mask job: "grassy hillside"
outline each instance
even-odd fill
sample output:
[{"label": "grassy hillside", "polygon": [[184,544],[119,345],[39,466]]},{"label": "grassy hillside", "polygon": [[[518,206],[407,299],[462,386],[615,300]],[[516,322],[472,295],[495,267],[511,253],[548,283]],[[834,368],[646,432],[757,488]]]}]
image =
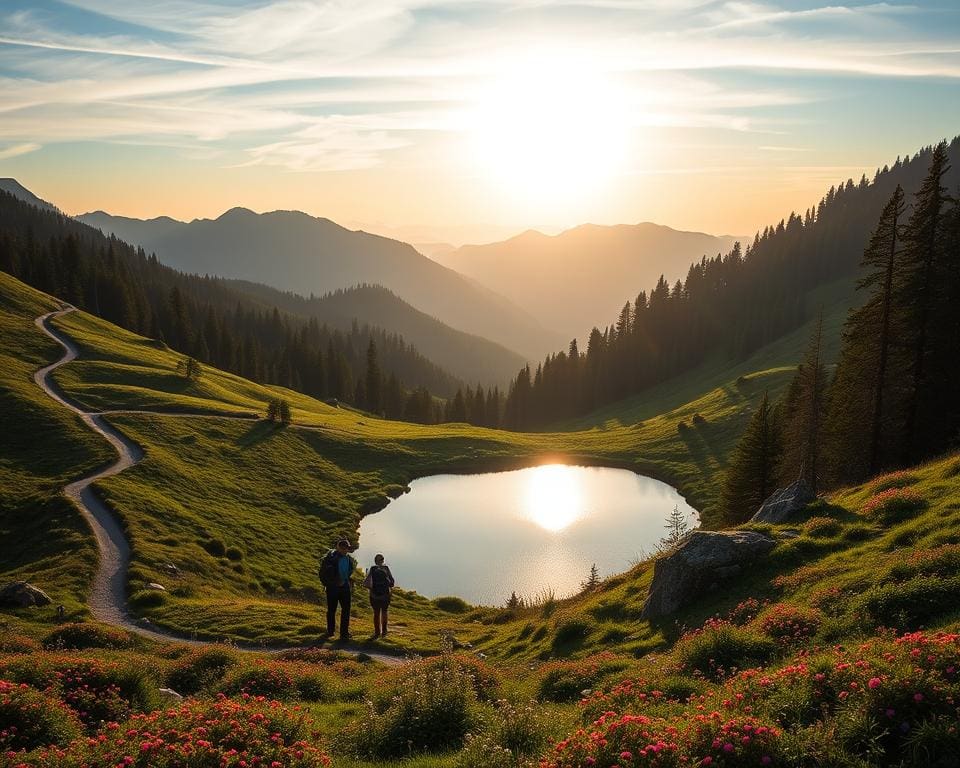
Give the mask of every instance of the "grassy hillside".
[{"label": "grassy hillside", "polygon": [[32,318],[60,307],[53,299],[0,274],[0,442],[0,583],[28,577],[50,587],[55,598],[73,611],[79,611],[96,562],[96,553],[87,531],[76,511],[58,492],[65,483],[111,459],[110,447],[93,434],[79,419],[49,399],[33,382],[33,372],[60,356],[60,347],[36,329]]}]

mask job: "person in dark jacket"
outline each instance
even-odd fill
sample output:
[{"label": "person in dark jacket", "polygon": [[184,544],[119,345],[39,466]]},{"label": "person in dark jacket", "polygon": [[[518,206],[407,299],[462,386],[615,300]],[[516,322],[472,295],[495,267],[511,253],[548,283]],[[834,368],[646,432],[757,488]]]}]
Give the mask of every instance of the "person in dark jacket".
[{"label": "person in dark jacket", "polygon": [[[345,641],[350,639],[349,630],[352,593],[351,576],[358,564],[350,553],[350,541],[344,538],[338,541],[335,549],[327,553],[324,562],[331,564],[331,572],[324,581],[326,592],[327,614],[327,636],[334,636],[336,629],[336,617],[338,605],[341,609],[340,630],[340,640]],[[326,568],[321,568],[322,579]]]},{"label": "person in dark jacket", "polygon": [[391,590],[396,584],[389,567],[385,563],[384,555],[378,553],[375,557],[375,564],[368,570],[364,583],[370,589],[370,602],[374,615],[374,638],[385,637],[387,633],[388,610],[391,599]]}]

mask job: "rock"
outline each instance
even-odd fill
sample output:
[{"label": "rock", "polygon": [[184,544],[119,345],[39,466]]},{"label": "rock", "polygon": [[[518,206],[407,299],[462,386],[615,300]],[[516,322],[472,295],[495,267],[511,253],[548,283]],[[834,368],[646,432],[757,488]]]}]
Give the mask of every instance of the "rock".
[{"label": "rock", "polygon": [[162,585],[155,582],[150,582],[145,587],[146,590],[158,591],[165,592],[166,588]]},{"label": "rock", "polygon": [[170,703],[176,703],[181,701],[185,698],[173,689],[167,688],[160,688],[158,692],[164,701]]},{"label": "rock", "polygon": [[169,574],[175,576],[179,575],[180,571],[178,567],[174,564],[169,562],[162,564],[161,568]]},{"label": "rock", "polygon": [[41,589],[25,581],[17,581],[6,584],[0,590],[0,606],[13,607],[21,607],[44,606],[52,603],[51,598]]},{"label": "rock", "polygon": [[692,601],[710,586],[739,574],[744,565],[765,555],[775,546],[775,541],[766,535],[751,531],[716,532],[695,530],[685,538],[675,550],[655,562],[653,579],[641,618],[651,619],[672,614]]},{"label": "rock", "polygon": [[751,519],[750,522],[777,524],[785,522],[812,502],[816,497],[810,484],[806,479],[801,478],[785,488],[775,491],[761,506]]}]

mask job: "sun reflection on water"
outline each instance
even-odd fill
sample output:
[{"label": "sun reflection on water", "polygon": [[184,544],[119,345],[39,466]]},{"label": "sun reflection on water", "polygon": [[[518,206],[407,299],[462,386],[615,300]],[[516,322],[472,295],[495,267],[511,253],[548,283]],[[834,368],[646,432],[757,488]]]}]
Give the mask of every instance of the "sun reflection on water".
[{"label": "sun reflection on water", "polygon": [[524,495],[522,512],[524,517],[549,532],[561,532],[584,516],[583,490],[576,474],[571,468],[563,465],[544,465],[530,471]]}]

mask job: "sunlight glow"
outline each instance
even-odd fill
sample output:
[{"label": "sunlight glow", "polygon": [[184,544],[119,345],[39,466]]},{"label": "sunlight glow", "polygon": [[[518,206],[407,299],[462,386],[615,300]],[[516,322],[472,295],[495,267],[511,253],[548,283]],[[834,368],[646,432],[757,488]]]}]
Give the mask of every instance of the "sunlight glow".
[{"label": "sunlight glow", "polygon": [[604,74],[592,70],[581,61],[540,54],[511,62],[505,72],[476,95],[476,106],[469,118],[472,159],[502,194],[519,202],[558,205],[584,199],[596,193],[623,170],[628,146],[629,117],[626,91]]},{"label": "sunlight glow", "polygon": [[523,506],[523,515],[529,520],[549,532],[559,532],[573,524],[584,515],[583,496],[582,489],[573,472],[568,467],[561,465],[546,465],[537,468],[531,472],[524,497]]}]

